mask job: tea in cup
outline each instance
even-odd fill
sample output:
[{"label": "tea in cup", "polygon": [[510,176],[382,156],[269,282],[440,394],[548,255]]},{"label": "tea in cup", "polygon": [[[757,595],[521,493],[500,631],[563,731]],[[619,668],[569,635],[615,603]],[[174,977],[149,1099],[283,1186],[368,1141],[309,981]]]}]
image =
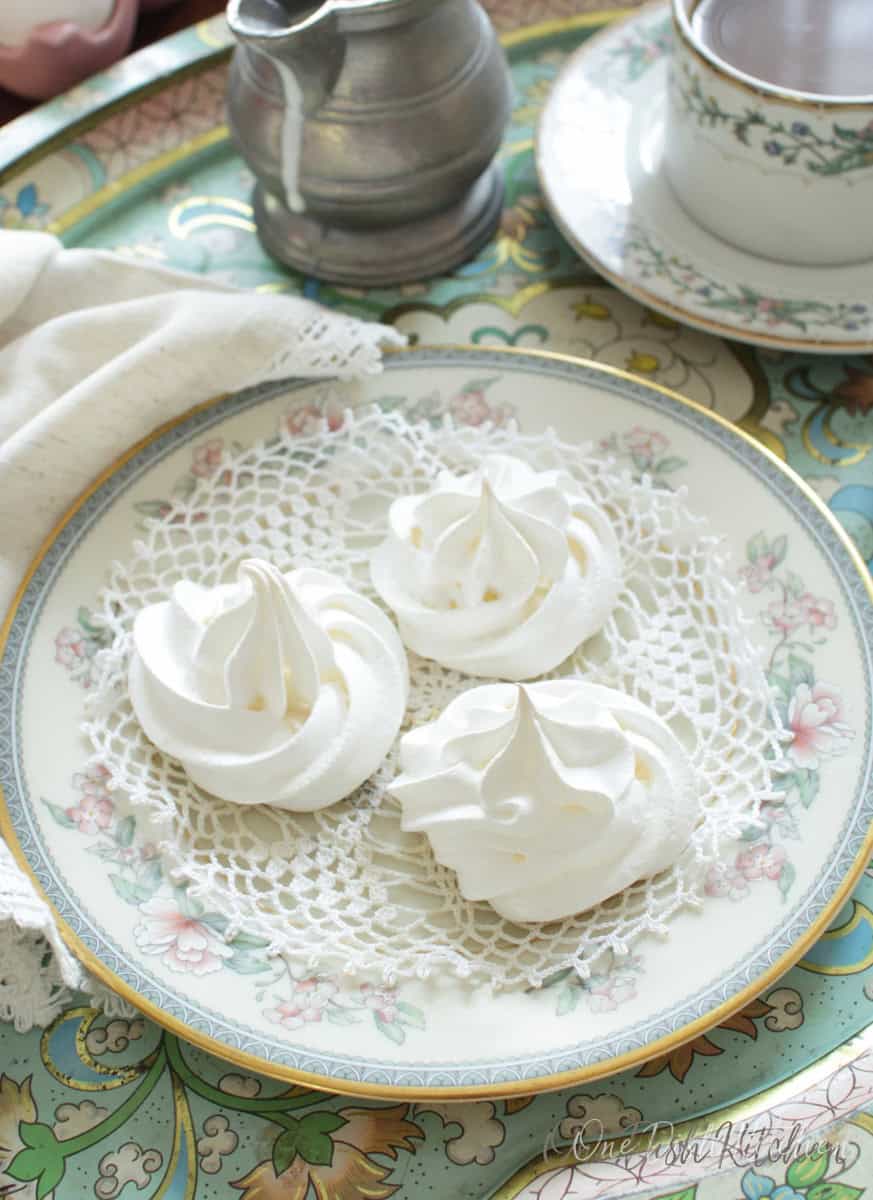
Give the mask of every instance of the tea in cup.
[{"label": "tea in cup", "polygon": [[666,174],[682,206],[701,225],[724,240],[757,255],[789,263],[837,265],[873,258],[873,6],[869,0],[673,0],[674,41],[664,162]]}]

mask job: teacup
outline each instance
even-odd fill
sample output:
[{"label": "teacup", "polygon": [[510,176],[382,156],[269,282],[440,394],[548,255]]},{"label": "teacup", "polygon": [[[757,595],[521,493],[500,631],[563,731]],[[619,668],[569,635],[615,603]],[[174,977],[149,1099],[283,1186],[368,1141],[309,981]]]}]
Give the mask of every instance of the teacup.
[{"label": "teacup", "polygon": [[[664,167],[679,201],[693,219],[720,238],[754,254],[788,263],[833,266],[873,258],[873,81],[867,95],[837,95],[795,89],[748,74],[720,57],[693,18],[698,5],[714,0],[673,0],[674,46],[671,68]],[[752,46],[746,57],[766,63],[766,54]],[[821,38],[813,27],[806,36]],[[760,2],[759,14],[771,7]],[[717,0],[723,8],[731,0]],[[779,45],[776,31],[771,44]]]}]

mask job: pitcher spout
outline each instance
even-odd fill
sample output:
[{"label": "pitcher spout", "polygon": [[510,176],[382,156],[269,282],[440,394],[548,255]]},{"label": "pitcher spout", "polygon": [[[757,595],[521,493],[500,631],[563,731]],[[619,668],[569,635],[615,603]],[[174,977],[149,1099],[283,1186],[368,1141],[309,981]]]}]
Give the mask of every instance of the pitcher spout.
[{"label": "pitcher spout", "polygon": [[338,28],[334,0],[314,4],[305,0],[229,0],[227,15],[229,28],[241,45],[264,54],[280,69],[292,74],[299,90],[304,116],[309,116],[320,108],[330,94],[342,66],[344,54],[344,39]]}]

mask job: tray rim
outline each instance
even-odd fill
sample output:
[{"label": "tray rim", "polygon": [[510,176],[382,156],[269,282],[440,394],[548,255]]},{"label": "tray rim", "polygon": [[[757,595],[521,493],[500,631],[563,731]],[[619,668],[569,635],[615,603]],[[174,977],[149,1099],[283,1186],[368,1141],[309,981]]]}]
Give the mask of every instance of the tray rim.
[{"label": "tray rim", "polygon": [[[20,844],[0,785],[0,832],[14,857],[54,915],[59,932],[72,953],[98,980],[162,1027],[211,1054],[242,1069],[315,1090],[338,1094],[382,1099],[437,1100],[501,1099],[521,1095],[535,1095],[605,1078],[668,1052],[704,1033],[736,1013],[785,974],[819,938],[850,897],[873,854],[873,824],[869,826],[852,865],[821,912],[801,936],[765,972],[715,1008],[655,1042],[599,1062],[544,1076],[492,1083],[441,1087],[379,1084],[321,1075],[279,1064],[231,1046],[166,1012],[117,976],[85,944],[54,908]],[[44,538],[16,590],[0,629],[0,654],[4,652],[17,612],[37,569],[63,530],[101,486],[149,444],[225,397],[216,395],[155,428],[107,466],[61,515]],[[736,435],[787,479],[813,505],[845,551],[873,605],[873,578],[850,538],[824,502],[792,468],[749,433],[699,403],[661,385],[644,380],[646,387],[695,412],[700,417]],[[391,360],[456,350],[473,356],[522,357],[569,364],[639,385],[641,380],[630,372],[570,354],[516,347],[483,347],[460,343],[438,343],[385,351]],[[807,1066],[819,1066],[839,1051],[839,1047]]]},{"label": "tray rim", "polygon": [[[762,1113],[771,1111],[783,1103],[802,1099],[816,1086],[832,1077],[834,1067],[841,1069],[850,1067],[873,1048],[873,1027],[869,1027],[835,1047],[824,1057],[807,1065],[795,1074],[756,1093],[698,1116],[684,1118],[676,1122],[645,1121],[638,1132],[618,1133],[604,1138],[602,1143],[614,1145],[622,1156],[644,1155],[668,1146],[685,1146],[708,1134],[716,1136],[721,1130],[740,1127]],[[488,1196],[488,1200],[522,1200],[526,1188],[553,1170],[580,1165],[574,1144],[549,1155],[550,1144],[547,1140],[543,1154],[528,1159]],[[819,1133],[867,1120],[873,1133],[873,1117],[862,1109],[853,1116],[837,1118]],[[651,1200],[681,1200],[683,1184],[679,1184],[680,1192]],[[714,1178],[728,1180],[734,1168],[728,1167],[722,1172],[718,1170]],[[610,1161],[612,1155],[593,1157],[590,1161]],[[700,1179],[688,1182],[689,1189],[700,1185]],[[630,1193],[626,1197],[616,1196],[614,1200],[632,1200]]]},{"label": "tray rim", "polygon": [[[144,70],[142,77],[121,92],[96,102],[84,112],[71,114],[65,119],[62,113],[54,114],[52,110],[59,97],[45,102],[0,127],[0,186],[20,171],[40,161],[58,148],[112,115],[136,104],[171,83],[212,69],[231,58],[234,46],[223,41],[211,44],[205,33],[222,17],[218,14],[180,30],[120,60],[138,59]],[[508,54],[533,42],[577,30],[606,27],[626,20],[640,10],[632,5],[622,4],[612,8],[603,8],[520,26],[499,35],[500,44]],[[193,29],[200,34],[205,47],[202,53],[171,65],[161,62],[159,50],[190,34]],[[26,149],[6,157],[4,147],[6,142],[24,141],[28,125],[46,122]],[[98,82],[112,75],[112,67],[90,76],[88,82]]]}]

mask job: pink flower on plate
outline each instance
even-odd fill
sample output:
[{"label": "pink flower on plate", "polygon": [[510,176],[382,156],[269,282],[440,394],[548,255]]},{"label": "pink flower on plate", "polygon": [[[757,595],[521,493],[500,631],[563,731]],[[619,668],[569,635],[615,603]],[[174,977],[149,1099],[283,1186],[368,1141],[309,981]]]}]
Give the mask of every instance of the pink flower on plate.
[{"label": "pink flower on plate", "polygon": [[232,957],[233,952],[207,924],[181,911],[178,900],[173,893],[161,890],[140,906],[141,921],[134,927],[134,938],[139,949],[146,954],[160,956],[165,965],[173,971],[201,976],[218,971],[226,959]]},{"label": "pink flower on plate", "polygon": [[767,585],[770,579],[773,567],[777,564],[775,554],[761,554],[755,561],[740,568],[739,574],[745,581],[750,591],[756,593],[762,591]]},{"label": "pink flower on plate", "polygon": [[624,442],[631,454],[654,460],[667,449],[669,442],[666,436],[656,431],[645,429],[639,426],[635,426],[624,435]]},{"label": "pink flower on plate", "polygon": [[366,1007],[374,1011],[376,1017],[386,1023],[392,1023],[397,1019],[398,1013],[396,988],[379,988],[369,984],[365,983],[360,985],[359,992]]},{"label": "pink flower on plate", "polygon": [[749,892],[748,882],[741,872],[732,867],[721,870],[717,867],[710,867],[705,880],[704,887],[705,894],[714,897],[725,897],[733,901],[737,901],[746,897]]},{"label": "pink flower on plate", "polygon": [[761,819],[770,829],[782,830],[783,833],[792,827],[790,812],[782,802],[765,802],[761,807],[760,813]]},{"label": "pink flower on plate", "polygon": [[797,603],[804,615],[805,622],[811,630],[820,629],[832,630],[836,628],[837,620],[834,609],[834,604],[830,599],[816,598],[809,593],[805,593],[799,597]]},{"label": "pink flower on plate", "polygon": [[500,408],[492,408],[483,389],[471,389],[462,392],[452,398],[448,404],[449,411],[456,422],[474,427],[489,423],[500,425],[504,422],[506,414]]},{"label": "pink flower on plate", "polygon": [[797,601],[772,601],[766,613],[762,614],[762,622],[776,632],[786,636],[806,623],[806,616],[805,611]]},{"label": "pink flower on plate", "polygon": [[781,846],[760,843],[739,853],[736,858],[735,863],[736,870],[746,879],[751,881],[767,878],[773,880],[779,879],[787,855]]},{"label": "pink flower on plate", "polygon": [[66,809],[66,816],[75,823],[80,833],[93,835],[108,828],[112,821],[113,815],[113,806],[111,800],[94,794],[84,793],[76,805],[71,806]]},{"label": "pink flower on plate", "polygon": [[196,446],[193,451],[191,471],[196,476],[203,478],[211,476],[217,471],[221,464],[224,451],[223,438],[213,438]]},{"label": "pink flower on plate", "polygon": [[328,977],[317,975],[294,981],[292,994],[287,1000],[280,1002],[274,1009],[264,1010],[267,1019],[288,1029],[301,1028],[307,1024],[320,1022],[325,1011],[338,989],[336,984]]},{"label": "pink flower on plate", "polygon": [[636,983],[631,972],[618,970],[606,975],[592,975],[587,987],[590,1008],[594,1012],[600,1013],[614,1011],[623,1003],[636,997],[637,993]]},{"label": "pink flower on plate", "polygon": [[304,405],[290,410],[285,417],[285,428],[292,437],[316,434],[326,427],[329,432],[335,432],[343,427],[344,421],[344,412],[340,403],[331,397],[322,405],[314,404]]},{"label": "pink flower on plate", "polygon": [[843,720],[842,700],[838,689],[828,684],[819,682],[812,685],[800,683],[791,698],[788,711],[788,726],[794,737],[787,751],[793,761],[801,768],[818,769],[821,758],[844,752],[855,732]]},{"label": "pink flower on plate", "polygon": [[86,657],[87,650],[85,637],[81,630],[70,627],[65,627],[55,636],[55,661],[70,670],[80,661]]},{"label": "pink flower on plate", "polygon": [[106,787],[109,774],[104,766],[96,764],[89,767],[86,771],[75,774],[72,780],[73,786],[82,794],[77,803],[66,808],[65,812],[68,818],[75,823],[79,831],[84,834],[93,835],[108,828],[112,821],[115,807]]},{"label": "pink flower on plate", "polygon": [[84,771],[74,774],[72,781],[74,787],[83,792],[108,798],[108,789],[109,771],[102,764],[94,763],[87,767]]}]

